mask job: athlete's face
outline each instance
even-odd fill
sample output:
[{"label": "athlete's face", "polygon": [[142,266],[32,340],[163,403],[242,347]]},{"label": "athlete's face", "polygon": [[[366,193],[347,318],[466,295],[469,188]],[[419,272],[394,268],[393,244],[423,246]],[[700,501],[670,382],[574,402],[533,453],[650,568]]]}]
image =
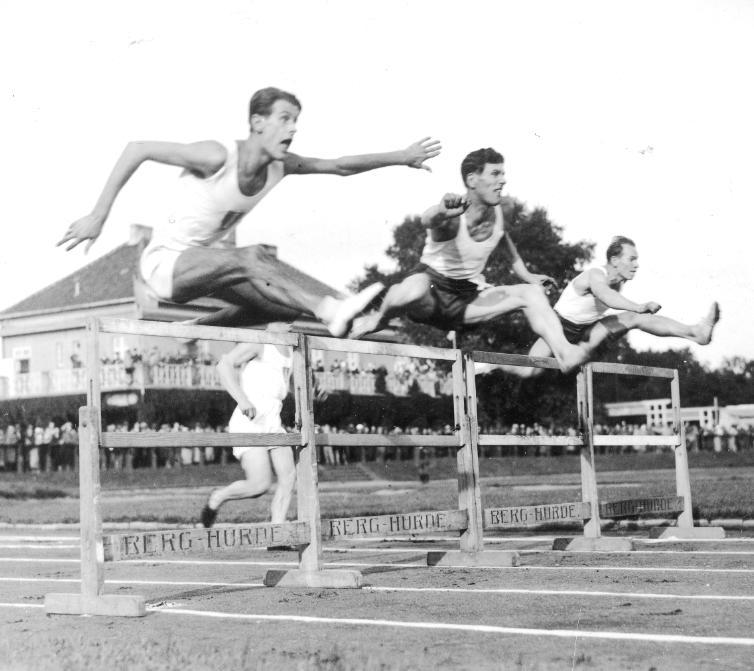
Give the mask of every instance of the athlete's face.
[{"label": "athlete's face", "polygon": [[493,206],[499,204],[501,200],[501,192],[506,183],[504,166],[502,163],[496,164],[491,164],[487,163],[484,167],[481,173],[474,173],[468,179],[469,186],[484,204]]},{"label": "athlete's face", "polygon": [[279,160],[283,158],[287,152],[295,134],[297,121],[300,111],[298,107],[285,100],[278,100],[273,104],[269,116],[256,115],[252,116],[252,129],[261,136],[262,145],[266,152],[274,159]]},{"label": "athlete's face", "polygon": [[639,267],[638,260],[638,253],[635,247],[629,244],[623,244],[621,256],[613,257],[613,262],[620,277],[625,280],[631,280],[635,275]]}]

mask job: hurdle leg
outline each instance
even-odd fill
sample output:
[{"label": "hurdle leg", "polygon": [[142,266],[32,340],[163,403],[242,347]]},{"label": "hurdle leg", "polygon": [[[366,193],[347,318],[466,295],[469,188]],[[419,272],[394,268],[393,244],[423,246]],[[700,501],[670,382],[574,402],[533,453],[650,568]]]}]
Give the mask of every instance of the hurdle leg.
[{"label": "hurdle leg", "polygon": [[601,523],[599,509],[599,498],[596,477],[594,453],[593,375],[591,366],[587,364],[579,372],[577,378],[577,401],[580,426],[585,440],[580,452],[582,501],[588,504],[591,516],[584,526],[582,537],[570,538],[555,538],[553,542],[553,550],[574,551],[633,551],[633,542],[628,538],[605,537],[601,536]]},{"label": "hurdle leg", "polygon": [[467,511],[468,526],[460,536],[460,551],[430,552],[427,556],[427,565],[432,566],[450,566],[454,567],[475,566],[491,566],[504,567],[517,565],[519,556],[516,551],[485,551],[483,540],[483,518],[479,480],[477,403],[475,383],[474,363],[470,353],[461,354],[460,350],[456,350],[457,354],[453,367],[454,409],[455,420],[460,429],[460,445],[457,455],[459,509]]},{"label": "hurdle leg", "polygon": [[684,499],[683,510],[677,519],[676,527],[657,527],[650,529],[650,538],[708,539],[721,539],[725,537],[724,527],[695,527],[694,524],[687,450],[685,438],[685,431],[680,414],[679,372],[675,371],[671,384],[671,396],[673,411],[673,430],[679,438],[679,444],[674,448],[677,495]]},{"label": "hurdle leg", "polygon": [[322,570],[322,530],[318,486],[318,468],[313,409],[312,380],[309,345],[306,336],[300,333],[298,346],[293,350],[293,366],[296,407],[302,435],[302,444],[297,465],[297,497],[298,521],[307,521],[309,528],[309,543],[299,549],[299,568],[292,570],[271,570],[265,575],[264,582],[265,586],[328,588],[360,588],[364,582],[360,571],[342,569]]},{"label": "hurdle leg", "polygon": [[142,616],[146,614],[144,597],[136,595],[104,595],[104,556],[100,507],[99,434],[99,409],[92,406],[81,407],[79,414],[80,511],[81,555],[81,593],[49,593],[45,595],[45,613],[52,614],[104,615],[115,616]]}]

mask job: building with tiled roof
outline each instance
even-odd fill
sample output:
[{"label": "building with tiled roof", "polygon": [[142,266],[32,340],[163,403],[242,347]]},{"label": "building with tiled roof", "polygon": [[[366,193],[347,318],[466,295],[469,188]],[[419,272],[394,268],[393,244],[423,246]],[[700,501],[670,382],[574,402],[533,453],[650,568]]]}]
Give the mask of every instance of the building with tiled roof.
[{"label": "building with tiled roof", "polygon": [[[0,360],[0,402],[22,401],[28,404],[30,398],[44,399],[83,394],[83,367],[85,363],[84,326],[88,317],[110,317],[164,321],[184,320],[213,312],[228,305],[217,299],[205,298],[182,304],[161,300],[151,292],[138,275],[138,259],[152,231],[146,227],[133,224],[129,241],[101,257],[0,312],[1,355]],[[158,349],[161,359],[176,361],[189,356],[195,359],[214,360],[231,345],[211,342],[182,342],[175,339],[123,335],[103,339],[100,345],[101,355],[105,362],[119,363],[134,353],[139,357]],[[314,294],[338,296],[335,289],[278,259],[281,268]],[[323,326],[313,320],[300,320],[293,328],[324,334]],[[212,387],[220,387],[212,375],[207,384]],[[277,257],[276,247],[266,246],[267,250]]]},{"label": "building with tiled roof", "polygon": [[[133,224],[128,242],[0,312],[0,427],[4,422],[41,417],[75,420],[78,407],[85,404],[86,362],[85,323],[89,317],[182,321],[218,310],[228,305],[218,299],[202,298],[182,305],[157,298],[138,276],[138,259],[152,232],[149,228]],[[165,415],[175,406],[183,416],[209,422],[207,415],[219,417],[227,413],[231,400],[218,381],[214,362],[233,345],[229,343],[152,337],[125,334],[102,336],[100,341],[102,404],[110,417],[124,416]],[[331,363],[338,358],[359,365],[359,354],[327,353],[321,362],[325,367],[317,374],[328,390],[368,396],[378,393],[374,375],[352,376],[330,372]],[[314,294],[339,296],[336,290],[278,258],[280,269]],[[326,335],[324,327],[312,318],[297,320],[292,329]],[[392,369],[392,358],[377,355],[362,363]],[[397,380],[388,391],[405,396]],[[276,248],[267,244],[266,249],[277,258]],[[381,339],[394,339],[392,332],[385,332]]]}]

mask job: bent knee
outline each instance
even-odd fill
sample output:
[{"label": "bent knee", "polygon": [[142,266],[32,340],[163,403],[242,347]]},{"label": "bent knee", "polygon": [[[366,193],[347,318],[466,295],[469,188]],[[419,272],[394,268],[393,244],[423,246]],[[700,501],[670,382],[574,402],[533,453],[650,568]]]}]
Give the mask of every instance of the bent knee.
[{"label": "bent knee", "polygon": [[263,245],[250,245],[236,250],[236,254],[239,262],[246,264],[251,263],[257,264],[262,263],[270,263],[274,261],[276,257]]}]

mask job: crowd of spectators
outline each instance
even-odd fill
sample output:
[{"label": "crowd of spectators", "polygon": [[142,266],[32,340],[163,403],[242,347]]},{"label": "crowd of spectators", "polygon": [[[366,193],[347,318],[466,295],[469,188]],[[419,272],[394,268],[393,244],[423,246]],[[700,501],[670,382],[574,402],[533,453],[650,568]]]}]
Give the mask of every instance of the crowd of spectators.
[{"label": "crowd of spectators", "polygon": [[[78,443],[77,427],[71,422],[36,421],[31,423],[0,426],[0,471],[50,471],[76,468]],[[146,450],[105,450],[103,458],[107,468],[144,467],[174,467],[226,462],[231,458],[229,448],[209,447],[157,448]],[[754,426],[701,428],[694,424],[686,425],[686,441],[689,451],[737,452],[754,449]],[[357,461],[380,461],[408,458],[408,452],[394,447],[348,446],[320,445],[318,449],[320,464],[331,466],[343,465]],[[381,434],[450,435],[454,432],[450,424],[438,423],[431,427],[407,426],[379,426],[360,423],[346,423],[338,426],[325,424],[315,426],[318,433],[334,434]],[[480,432],[486,434],[530,436],[578,436],[575,427],[554,427],[535,423],[530,425],[519,423],[508,425],[497,422],[480,426]],[[178,422],[157,424],[123,422],[104,426],[104,430],[110,432],[187,432],[202,433],[227,431],[227,426],[211,426],[198,422],[189,427]],[[482,446],[481,451],[483,457],[534,455],[547,456],[576,453],[578,447],[543,446]],[[649,435],[670,435],[670,427],[657,427],[621,422],[610,425],[595,425],[595,434],[644,436]],[[639,452],[663,449],[638,445],[597,448],[602,452]],[[449,451],[440,449],[435,452],[442,457]],[[285,427],[289,431],[294,431],[294,427]]]}]

